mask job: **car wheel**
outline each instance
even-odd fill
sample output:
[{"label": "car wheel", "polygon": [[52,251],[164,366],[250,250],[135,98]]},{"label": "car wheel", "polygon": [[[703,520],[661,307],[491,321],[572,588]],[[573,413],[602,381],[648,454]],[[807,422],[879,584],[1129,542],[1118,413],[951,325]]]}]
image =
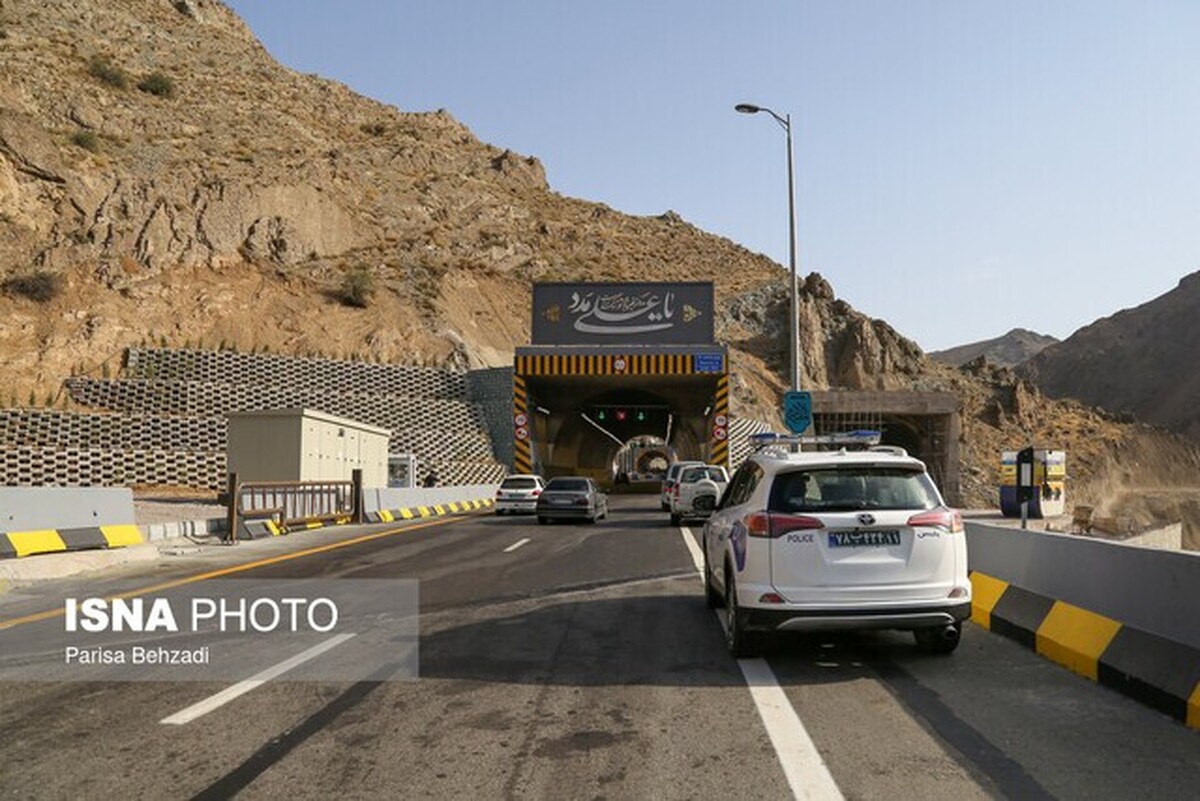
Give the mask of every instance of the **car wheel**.
[{"label": "car wheel", "polygon": [[670,517],[670,526],[679,526],[681,523],[681,516],[673,512]]},{"label": "car wheel", "polygon": [[500,509],[496,509],[495,511],[495,515],[499,516],[503,515],[504,511]]},{"label": "car wheel", "polygon": [[736,659],[752,658],[758,655],[762,636],[757,632],[746,631],[746,613],[738,607],[735,581],[731,571],[727,569],[725,586],[726,628],[726,641],[730,654]]},{"label": "car wheel", "polygon": [[705,598],[707,606],[713,609],[721,607],[724,603],[724,599],[713,584],[710,567],[707,549],[707,545],[706,540],[702,542],[703,560],[703,569],[705,592]]},{"label": "car wheel", "polygon": [[948,654],[953,652],[957,647],[961,639],[962,623],[958,621],[950,626],[917,629],[913,631],[914,638],[919,649],[925,653],[940,654]]},{"label": "car wheel", "polygon": [[539,515],[538,517],[537,515],[537,521],[539,525],[548,523],[548,519],[544,516]]}]

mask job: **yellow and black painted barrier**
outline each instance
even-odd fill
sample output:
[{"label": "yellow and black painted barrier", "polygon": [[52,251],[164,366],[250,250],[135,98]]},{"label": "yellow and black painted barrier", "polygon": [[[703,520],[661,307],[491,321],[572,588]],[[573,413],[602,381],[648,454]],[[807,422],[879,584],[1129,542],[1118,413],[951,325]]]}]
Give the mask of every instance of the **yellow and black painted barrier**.
[{"label": "yellow and black painted barrier", "polygon": [[0,533],[0,558],[12,558],[40,554],[123,547],[146,542],[146,536],[137,525],[107,525],[103,526],[62,529],[48,529]]},{"label": "yellow and black painted barrier", "polygon": [[1133,628],[1107,617],[1073,605],[1025,590],[983,573],[971,572],[973,590],[972,621],[983,628],[1014,640],[1079,674],[1168,714],[1192,728],[1200,728],[1200,649]]},{"label": "yellow and black painted barrier", "polygon": [[534,472],[533,454],[530,427],[528,392],[525,378],[519,374],[514,374],[513,381],[514,456],[514,472],[520,474],[530,474]]},{"label": "yellow and black painted barrier", "polygon": [[[0,532],[0,559],[74,551],[120,548],[151,541],[144,528],[131,524],[61,529],[47,529],[12,532]],[[367,521],[375,523],[417,519],[476,510],[491,507],[494,503],[492,499],[474,500],[416,506],[408,508],[371,512],[366,515]],[[350,516],[280,524],[271,519],[243,519],[239,521],[239,539],[256,539],[279,536],[295,532],[348,524],[354,519]]]},{"label": "yellow and black painted barrier", "polygon": [[517,355],[515,359],[515,373],[522,376],[591,375],[674,375],[711,374],[712,371],[696,364],[696,353],[656,354],[623,353],[619,354],[551,354]]},{"label": "yellow and black painted barrier", "polygon": [[418,506],[392,510],[382,510],[366,513],[367,521],[374,523],[404,521],[472,511],[491,507],[495,502],[491,499],[475,500]]}]

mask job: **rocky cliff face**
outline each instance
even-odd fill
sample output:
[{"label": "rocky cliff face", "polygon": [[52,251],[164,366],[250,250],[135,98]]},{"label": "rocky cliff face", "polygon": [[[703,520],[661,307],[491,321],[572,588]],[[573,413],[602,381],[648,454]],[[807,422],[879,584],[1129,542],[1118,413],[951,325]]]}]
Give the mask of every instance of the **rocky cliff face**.
[{"label": "rocky cliff face", "polygon": [[[446,113],[407,113],[360,96],[338,83],[288,70],[274,61],[235,14],[214,0],[0,0],[0,320],[0,356],[6,366],[0,404],[53,404],[65,376],[116,371],[123,347],[144,343],[312,354],[459,367],[510,364],[514,347],[529,341],[529,283],[539,280],[712,280],[717,291],[717,335],[731,347],[735,411],[775,422],[787,375],[787,273],[765,257],[695,228],[673,212],[639,218],[553,192],[538,159],[489,146]],[[1013,374],[938,366],[883,321],[869,319],[838,298],[829,282],[815,273],[802,280],[799,313],[805,387],[946,390],[963,396],[969,502],[992,504],[996,452],[1040,430],[1050,443],[1084,452],[1090,441],[1118,442],[1135,433],[1076,405],[1049,403]],[[351,273],[363,274],[371,290],[366,309],[342,303],[340,287]]]},{"label": "rocky cliff face", "polygon": [[1131,414],[1139,419],[1165,426],[1200,441],[1200,354],[1200,330],[1195,323],[1200,307],[1200,272],[1183,278],[1175,289],[1148,303],[1104,318],[1082,329],[1058,345],[1047,348],[1020,368],[1020,373],[1053,397],[1069,397],[1116,412]]}]

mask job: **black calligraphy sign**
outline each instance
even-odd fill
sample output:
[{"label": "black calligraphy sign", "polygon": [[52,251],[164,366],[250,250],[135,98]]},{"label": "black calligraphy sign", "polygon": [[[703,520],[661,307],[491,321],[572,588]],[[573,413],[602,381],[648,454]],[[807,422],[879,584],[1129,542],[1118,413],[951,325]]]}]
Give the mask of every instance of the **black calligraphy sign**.
[{"label": "black calligraphy sign", "polygon": [[711,282],[683,283],[534,283],[532,333],[532,345],[606,345],[714,344],[713,287]]}]

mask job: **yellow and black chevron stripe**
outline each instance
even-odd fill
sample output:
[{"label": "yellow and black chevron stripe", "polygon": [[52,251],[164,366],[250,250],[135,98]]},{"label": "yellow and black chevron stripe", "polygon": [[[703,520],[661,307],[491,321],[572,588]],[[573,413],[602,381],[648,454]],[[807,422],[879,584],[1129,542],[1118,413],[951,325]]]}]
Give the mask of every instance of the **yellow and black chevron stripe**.
[{"label": "yellow and black chevron stripe", "polygon": [[[522,440],[514,436],[514,454],[513,473],[528,474],[533,473],[532,440],[532,435]],[[529,405],[525,378],[519,374],[514,374],[513,383],[513,421],[523,414],[528,421],[529,418]],[[531,430],[530,425],[526,428]],[[514,422],[514,433],[516,427]]]},{"label": "yellow and black chevron stripe", "polygon": [[976,571],[970,574],[973,590],[972,621],[983,628],[1010,638],[1081,675],[1103,684],[1176,718],[1192,728],[1200,728],[1200,649],[1133,628],[1094,612],[1014,586],[1004,581]]},{"label": "yellow and black chevron stripe", "polygon": [[729,466],[729,379],[727,374],[721,374],[718,378],[718,383],[712,410],[712,420],[721,415],[726,420],[725,435],[722,439],[718,439],[713,435],[715,427],[710,424],[710,463]]},{"label": "yellow and black chevron stripe", "polygon": [[490,507],[494,504],[494,500],[489,498],[426,506],[421,506],[390,510],[383,510],[367,513],[368,522],[388,522],[403,521],[482,509]]},{"label": "yellow and black chevron stripe", "polygon": [[39,554],[96,549],[115,548],[138,544],[147,540],[137,525],[112,525],[107,526],[60,529],[49,529],[0,533],[0,558],[13,558]]},{"label": "yellow and black chevron stripe", "polygon": [[628,354],[600,355],[594,354],[552,355],[518,355],[515,360],[515,373],[524,376],[559,375],[663,375],[714,374],[710,371],[700,371],[695,368],[695,354]]}]

